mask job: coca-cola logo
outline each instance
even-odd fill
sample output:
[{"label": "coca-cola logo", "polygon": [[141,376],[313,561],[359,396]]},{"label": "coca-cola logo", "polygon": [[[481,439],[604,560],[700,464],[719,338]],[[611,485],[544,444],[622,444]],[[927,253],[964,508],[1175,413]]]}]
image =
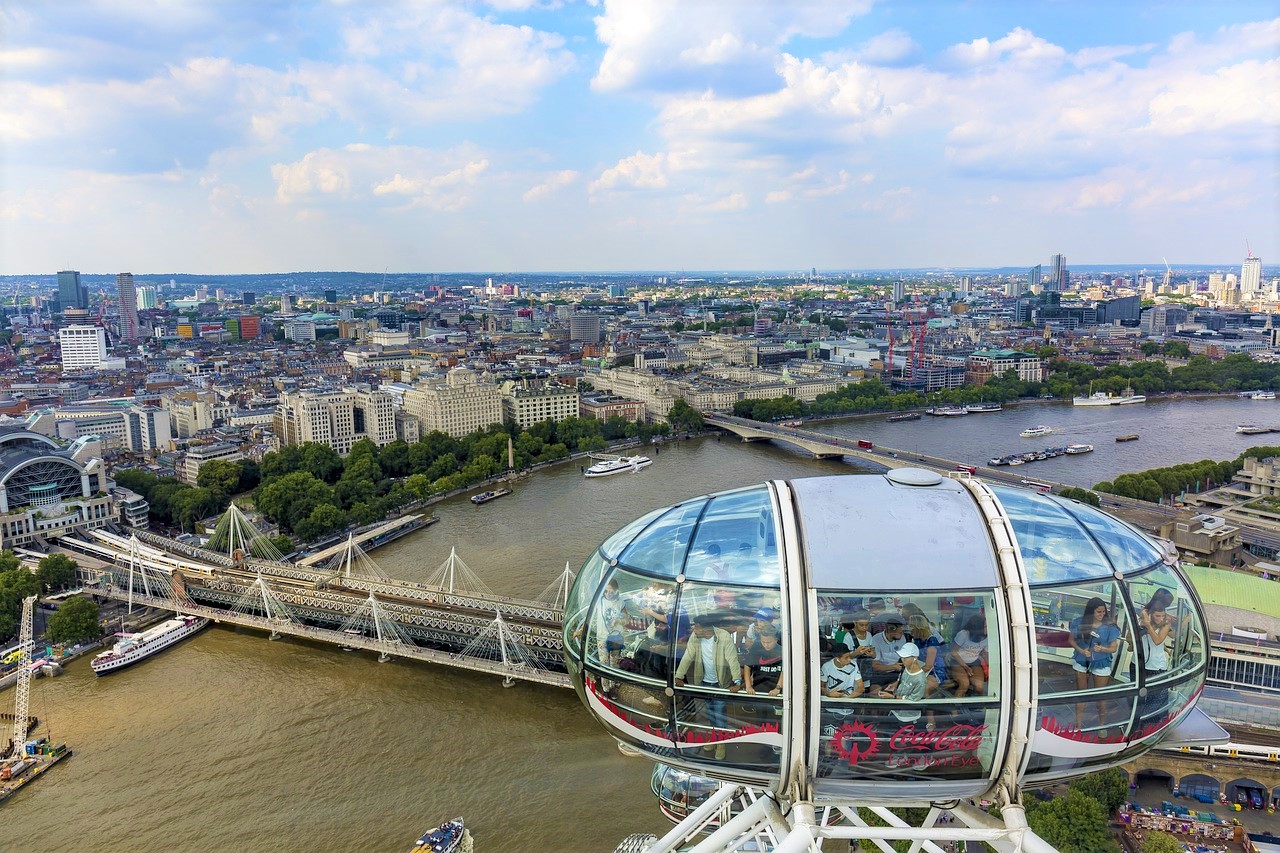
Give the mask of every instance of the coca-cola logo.
[{"label": "coca-cola logo", "polygon": [[890,739],[889,748],[896,751],[928,751],[975,750],[980,745],[986,725],[977,726],[957,724],[940,731],[917,730],[914,725],[907,725],[897,730]]},{"label": "coca-cola logo", "polygon": [[[981,745],[987,726],[957,724],[941,730],[917,729],[913,723],[899,728],[888,738],[886,762],[889,766],[922,768],[947,766],[954,767],[978,765],[979,761],[973,753]],[[832,748],[837,755],[851,766],[877,756],[881,750],[882,738],[871,724],[859,721],[843,723],[832,735]]]}]

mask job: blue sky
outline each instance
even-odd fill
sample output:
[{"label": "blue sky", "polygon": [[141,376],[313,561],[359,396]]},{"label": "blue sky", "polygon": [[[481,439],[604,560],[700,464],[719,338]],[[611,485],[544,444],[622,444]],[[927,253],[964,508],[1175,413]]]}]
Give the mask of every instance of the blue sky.
[{"label": "blue sky", "polygon": [[0,273],[163,271],[219,273],[335,269],[415,271],[589,269],[773,269],[1033,265],[1060,251],[1073,263],[1237,263],[1247,240],[1266,263],[1276,262],[1280,244],[1280,2],[874,2],[870,0],[643,0],[568,2],[530,0],[298,3],[73,0],[6,4],[0,17]]}]

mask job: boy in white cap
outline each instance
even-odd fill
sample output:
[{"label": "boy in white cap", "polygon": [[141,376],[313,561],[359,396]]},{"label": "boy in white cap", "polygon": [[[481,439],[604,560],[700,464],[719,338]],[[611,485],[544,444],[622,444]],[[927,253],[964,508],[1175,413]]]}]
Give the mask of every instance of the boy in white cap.
[{"label": "boy in white cap", "polygon": [[[919,702],[923,700],[926,693],[928,673],[924,669],[919,660],[920,651],[916,643],[906,643],[898,651],[903,667],[897,681],[879,693],[880,698],[898,699]],[[893,710],[894,715],[903,722],[911,722],[919,719],[920,711],[913,709]]]}]

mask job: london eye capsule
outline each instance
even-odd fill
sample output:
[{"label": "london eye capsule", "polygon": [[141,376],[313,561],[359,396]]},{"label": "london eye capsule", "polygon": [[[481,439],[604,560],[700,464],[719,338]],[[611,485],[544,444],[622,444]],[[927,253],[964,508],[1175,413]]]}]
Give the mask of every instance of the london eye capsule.
[{"label": "london eye capsule", "polygon": [[568,667],[582,701],[614,737],[671,768],[823,802],[940,802],[1062,780],[1121,764],[1165,741],[1184,740],[1207,669],[1204,613],[1169,547],[1092,506],[1054,496],[916,469],[899,469],[882,476],[837,476],[779,481],[692,499],[649,513],[609,537],[584,564],[567,602],[564,639]]}]

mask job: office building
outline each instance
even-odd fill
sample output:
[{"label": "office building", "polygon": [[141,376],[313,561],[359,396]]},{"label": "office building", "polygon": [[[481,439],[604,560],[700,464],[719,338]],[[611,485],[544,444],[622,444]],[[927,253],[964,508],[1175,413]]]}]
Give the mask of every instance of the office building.
[{"label": "office building", "polygon": [[404,392],[404,410],[418,420],[421,433],[425,435],[433,431],[439,431],[456,438],[501,422],[503,418],[502,396],[498,387],[490,382],[484,381],[468,368],[456,367],[449,371],[442,382],[438,379],[425,381]]},{"label": "office building", "polygon": [[506,420],[514,423],[523,430],[538,422],[550,420],[556,421],[579,416],[580,394],[575,387],[550,382],[540,385],[532,385],[526,380],[519,382],[506,382],[501,386],[502,404]]},{"label": "office building", "polygon": [[1044,290],[1055,292],[1064,292],[1068,287],[1069,273],[1066,266],[1064,254],[1053,254],[1051,258],[1051,275],[1044,283]]},{"label": "office building", "polygon": [[[1026,289],[1030,290],[1034,290],[1041,287],[1043,274],[1042,265],[1037,265],[1029,269]],[[1019,293],[1009,294],[1015,296],[1020,295]]]},{"label": "office building", "polygon": [[1043,369],[1040,357],[1036,354],[1013,350],[978,350],[969,356],[965,365],[965,378],[968,383],[981,386],[994,377],[1001,377],[1011,370],[1015,372],[1019,380],[1026,382],[1040,382],[1043,378]]},{"label": "office building", "polygon": [[333,391],[304,391],[288,393],[281,396],[273,422],[275,435],[281,446],[315,442],[328,445],[341,455],[346,456],[355,442],[367,438],[380,447],[396,440],[394,397],[390,393],[362,386]]},{"label": "office building", "polygon": [[105,330],[100,327],[85,325],[73,325],[62,328],[58,332],[63,371],[88,370],[100,369],[107,357],[106,338]]},{"label": "office building", "polygon": [[285,314],[293,313],[293,301],[291,296],[287,294],[280,296],[280,313]]},{"label": "office building", "polygon": [[176,471],[179,480],[193,485],[197,484],[199,471],[208,462],[214,461],[235,462],[245,458],[244,454],[237,445],[226,442],[195,446],[188,449]]},{"label": "office building", "polygon": [[137,289],[137,295],[135,303],[138,309],[145,310],[157,308],[157,299],[156,288],[152,286],[143,286]]},{"label": "office building", "polygon": [[252,340],[256,338],[260,335],[260,321],[257,316],[247,315],[242,315],[238,318],[239,324],[239,332],[241,340]]},{"label": "office building", "polygon": [[971,292],[972,284],[972,277],[966,275],[961,278],[960,287],[960,293],[963,295],[967,295]]},{"label": "office building", "polygon": [[332,289],[328,289],[324,291],[324,297],[327,304],[336,304],[338,300],[337,291]]},{"label": "office building", "polygon": [[132,273],[118,273],[116,282],[119,310],[119,328],[121,339],[127,341],[132,341],[138,339],[137,293],[135,288]]},{"label": "office building", "polygon": [[570,341],[581,341],[591,343],[598,343],[601,339],[601,318],[599,314],[589,313],[575,313],[569,318],[570,336]]},{"label": "office building", "polygon": [[256,292],[247,291],[242,294],[241,301],[243,305],[254,305],[256,302]]},{"label": "office building", "polygon": [[1139,326],[1143,333],[1150,336],[1165,336],[1174,334],[1179,324],[1187,322],[1189,313],[1186,309],[1176,305],[1156,305],[1142,313]]},{"label": "office building", "polygon": [[1244,260],[1241,268],[1240,283],[1241,298],[1245,300],[1256,299],[1262,296],[1261,272],[1262,266],[1261,259],[1251,255]]},{"label": "office building", "polygon": [[905,282],[899,280],[892,283],[892,300],[895,304],[900,303],[905,299]]},{"label": "office building", "polygon": [[92,401],[59,407],[52,410],[57,437],[70,441],[90,437],[98,439],[105,450],[125,450],[135,453],[156,453],[168,450],[171,439],[171,420],[168,411],[152,406],[137,405],[126,400]]},{"label": "office building", "polygon": [[179,438],[191,438],[203,431],[213,429],[216,417],[215,412],[219,401],[214,393],[206,391],[176,392],[162,398],[161,405],[169,414],[173,433]]},{"label": "office building", "polygon": [[79,271],[68,270],[57,272],[59,302],[63,313],[68,309],[77,309],[87,311],[89,305],[87,289],[81,282]]},{"label": "office building", "polygon": [[298,342],[314,342],[316,339],[316,323],[309,321],[295,321],[284,326],[284,330],[286,339]]}]

